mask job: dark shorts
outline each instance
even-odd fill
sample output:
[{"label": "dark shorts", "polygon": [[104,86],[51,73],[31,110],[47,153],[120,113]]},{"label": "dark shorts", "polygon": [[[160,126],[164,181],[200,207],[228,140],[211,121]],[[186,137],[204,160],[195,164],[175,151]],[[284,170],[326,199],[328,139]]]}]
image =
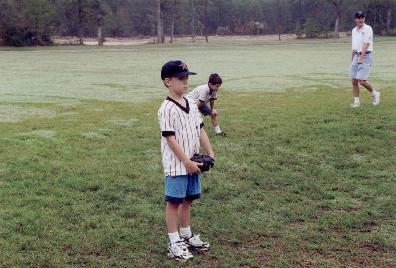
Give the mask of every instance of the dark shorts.
[{"label": "dark shorts", "polygon": [[199,108],[199,112],[200,111],[202,115],[207,116],[211,114],[212,110],[209,105],[205,103],[206,104],[204,104]]},{"label": "dark shorts", "polygon": [[191,176],[189,175],[180,176],[172,177],[169,176],[165,177],[165,201],[172,203],[181,204],[185,200],[195,200],[201,198],[201,186],[200,175],[195,175]]}]

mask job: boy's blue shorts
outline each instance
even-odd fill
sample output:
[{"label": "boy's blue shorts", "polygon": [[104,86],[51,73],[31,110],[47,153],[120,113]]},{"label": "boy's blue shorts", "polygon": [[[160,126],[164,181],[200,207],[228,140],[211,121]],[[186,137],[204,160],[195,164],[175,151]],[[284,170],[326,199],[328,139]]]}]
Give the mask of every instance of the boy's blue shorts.
[{"label": "boy's blue shorts", "polygon": [[200,111],[202,115],[206,116],[211,114],[212,113],[212,109],[210,107],[207,103],[203,104],[199,109],[199,111]]},{"label": "boy's blue shorts", "polygon": [[172,203],[181,204],[185,200],[190,200],[190,201],[198,199],[201,197],[201,182],[200,175],[184,175],[182,176],[178,176],[174,177],[166,176],[165,179],[165,201]]}]

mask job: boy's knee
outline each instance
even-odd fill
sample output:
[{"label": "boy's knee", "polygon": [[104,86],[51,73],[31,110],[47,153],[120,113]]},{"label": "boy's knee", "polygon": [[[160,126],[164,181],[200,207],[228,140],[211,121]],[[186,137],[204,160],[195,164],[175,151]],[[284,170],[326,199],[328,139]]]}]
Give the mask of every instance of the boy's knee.
[{"label": "boy's knee", "polygon": [[358,80],[359,84],[365,84],[366,82],[366,80]]},{"label": "boy's knee", "polygon": [[193,200],[186,199],[184,200],[182,205],[187,206],[191,206],[193,202]]}]

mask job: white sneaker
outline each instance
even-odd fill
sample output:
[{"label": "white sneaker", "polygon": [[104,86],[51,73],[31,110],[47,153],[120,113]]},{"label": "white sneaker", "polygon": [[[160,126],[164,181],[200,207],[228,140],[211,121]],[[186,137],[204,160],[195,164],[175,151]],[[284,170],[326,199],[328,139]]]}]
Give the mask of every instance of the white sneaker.
[{"label": "white sneaker", "polygon": [[190,238],[183,238],[187,246],[195,250],[206,251],[210,249],[210,246],[208,242],[203,242],[198,234],[196,235],[193,234]]},{"label": "white sneaker", "polygon": [[350,105],[352,106],[350,107],[355,108],[359,108],[360,106],[360,102],[356,102]]},{"label": "white sneaker", "polygon": [[180,241],[173,243],[169,242],[168,247],[168,257],[172,258],[179,261],[183,261],[191,259],[193,256],[188,249],[184,241],[180,240]]},{"label": "white sneaker", "polygon": [[376,92],[378,93],[372,95],[372,102],[374,106],[375,106],[379,105],[380,101],[380,92]]}]

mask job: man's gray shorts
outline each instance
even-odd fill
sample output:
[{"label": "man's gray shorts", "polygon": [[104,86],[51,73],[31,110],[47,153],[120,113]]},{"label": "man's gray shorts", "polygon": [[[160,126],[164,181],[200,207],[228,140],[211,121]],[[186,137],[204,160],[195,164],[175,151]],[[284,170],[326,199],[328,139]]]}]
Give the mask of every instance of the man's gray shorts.
[{"label": "man's gray shorts", "polygon": [[360,80],[368,80],[371,68],[372,62],[372,53],[368,53],[370,54],[366,54],[362,64],[357,64],[360,55],[355,54],[350,69],[350,77],[351,79]]}]

